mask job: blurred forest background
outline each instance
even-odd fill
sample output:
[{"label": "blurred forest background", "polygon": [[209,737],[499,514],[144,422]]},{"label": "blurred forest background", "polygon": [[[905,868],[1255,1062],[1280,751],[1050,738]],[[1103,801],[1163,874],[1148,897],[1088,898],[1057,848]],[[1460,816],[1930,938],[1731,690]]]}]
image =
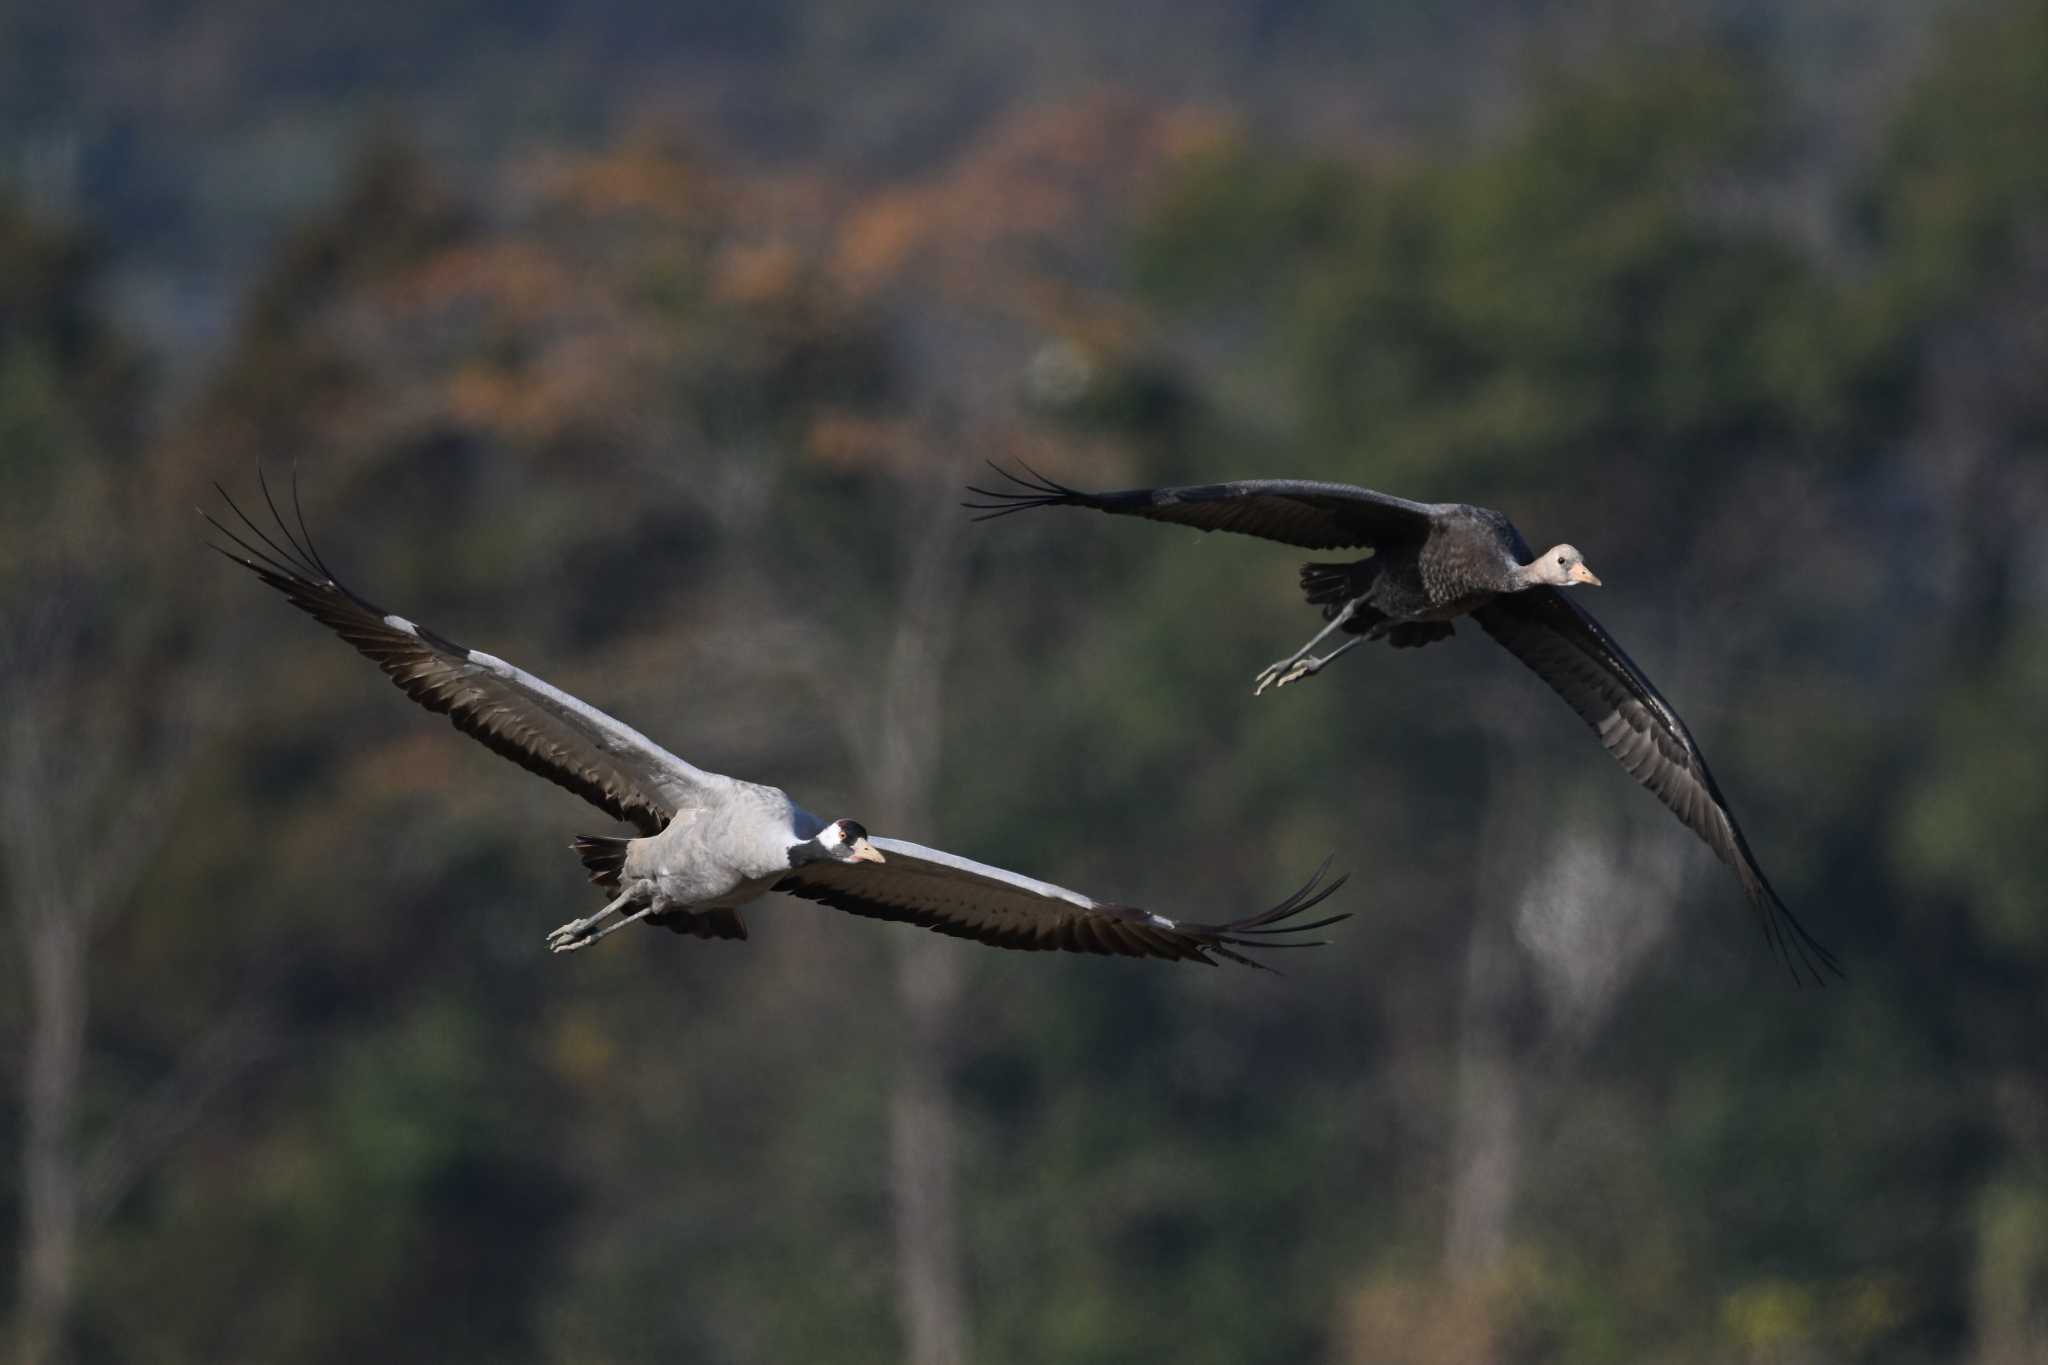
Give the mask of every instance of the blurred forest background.
[{"label": "blurred forest background", "polygon": [[[1198,4],[380,0],[314,5],[0,5],[0,904],[0,1225],[13,1272],[2,1349],[20,1361],[1857,1362],[2048,1361],[2048,139],[2048,7],[2039,0],[1591,3],[1219,0]],[[543,932],[593,904],[566,839],[608,822],[414,709],[365,662],[204,549],[194,505],[296,464],[322,550],[375,599],[536,669],[710,767],[787,785],[813,808],[1174,913],[1213,918],[1269,903],[1334,849],[1355,918],[1281,975],[1002,953],[772,900],[743,946],[640,933],[553,959]],[[1289,548],[1059,513],[972,527],[953,505],[982,460],[1021,460],[1085,487],[1295,473],[1504,507],[1537,542],[1573,539],[1609,584],[1588,601],[1690,718],[1776,883],[1850,972],[1839,988],[1793,991],[1725,871],[1602,754],[1573,715],[1475,631],[1426,652],[1361,651],[1315,682],[1252,701],[1251,675],[1310,631]]]}]

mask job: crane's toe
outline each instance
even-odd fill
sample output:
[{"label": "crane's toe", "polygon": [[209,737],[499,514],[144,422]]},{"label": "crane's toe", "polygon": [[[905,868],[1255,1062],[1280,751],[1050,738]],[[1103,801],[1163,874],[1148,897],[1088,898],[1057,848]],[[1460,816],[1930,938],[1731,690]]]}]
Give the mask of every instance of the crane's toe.
[{"label": "crane's toe", "polygon": [[1280,661],[1267,667],[1255,680],[1255,696],[1262,694],[1268,687],[1281,688],[1316,673],[1330,661],[1326,658],[1308,657]]},{"label": "crane's toe", "polygon": [[1259,675],[1254,695],[1262,693],[1268,685],[1279,688],[1315,674],[1364,641],[1367,637],[1353,637],[1322,656],[1303,654],[1271,665]]},{"label": "crane's toe", "polygon": [[1293,680],[1296,670],[1303,661],[1297,657],[1290,657],[1269,665],[1256,676],[1255,681],[1254,696],[1261,695],[1269,686],[1279,686]]},{"label": "crane's toe", "polygon": [[596,917],[589,917],[571,921],[555,928],[547,936],[548,947],[555,952],[571,951],[584,946],[591,941],[591,931],[595,928]]},{"label": "crane's toe", "polygon": [[1275,679],[1273,684],[1276,689],[1284,687],[1316,673],[1329,661],[1324,658],[1311,656],[1298,661],[1289,669]]}]

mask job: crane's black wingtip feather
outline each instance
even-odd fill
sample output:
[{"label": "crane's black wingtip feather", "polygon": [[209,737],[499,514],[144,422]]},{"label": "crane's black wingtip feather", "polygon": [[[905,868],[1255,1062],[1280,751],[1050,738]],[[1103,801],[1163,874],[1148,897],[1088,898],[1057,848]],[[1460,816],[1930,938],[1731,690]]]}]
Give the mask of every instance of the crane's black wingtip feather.
[{"label": "crane's black wingtip feather", "polygon": [[[238,565],[270,580],[276,579],[282,582],[296,581],[299,576],[295,566],[282,562],[254,546],[203,509],[199,509],[202,516],[214,530],[226,538],[243,553],[238,554],[212,542],[203,542]],[[273,551],[277,548],[265,540]]]},{"label": "crane's black wingtip feather", "polygon": [[1334,856],[1327,857],[1310,878],[1280,903],[1261,913],[1210,930],[1198,947],[1199,952],[1212,952],[1225,959],[1271,971],[1276,969],[1233,950],[1239,948],[1259,951],[1275,948],[1300,948],[1329,946],[1329,940],[1302,940],[1290,936],[1317,931],[1352,917],[1351,912],[1336,913],[1304,924],[1290,922],[1340,889],[1350,879],[1348,872],[1324,883]]},{"label": "crane's black wingtip feather", "polygon": [[332,576],[326,569],[305,530],[305,520],[299,502],[299,490],[296,458],[292,466],[291,500],[300,525],[299,533],[295,535],[290,524],[283,516],[277,502],[268,485],[266,472],[260,460],[257,469],[259,486],[280,532],[296,553],[298,562],[306,566],[309,577],[332,582]]},{"label": "crane's black wingtip feather", "polygon": [[1763,917],[1767,941],[1784,962],[1797,988],[1825,989],[1830,975],[1839,981],[1847,981],[1847,975],[1837,957],[1811,933],[1765,882],[1756,898]]},{"label": "crane's black wingtip feather", "polygon": [[1281,918],[1291,918],[1317,905],[1341,889],[1349,880],[1350,873],[1342,874],[1317,889],[1325,877],[1334,858],[1333,854],[1327,856],[1312,876],[1287,902],[1283,902],[1284,913],[1263,921],[1270,924]]},{"label": "crane's black wingtip feather", "polygon": [[1014,500],[994,503],[961,502],[961,507],[982,513],[971,519],[977,522],[991,520],[1044,506],[1055,505],[1057,500],[1029,495],[1015,495],[1000,493],[991,493],[986,496]]},{"label": "crane's black wingtip feather", "polygon": [[1020,465],[1029,477],[1022,476],[991,461],[985,461],[994,472],[1014,487],[1010,488],[991,488],[968,484],[965,490],[989,502],[962,502],[963,507],[984,513],[973,520],[981,521],[1047,506],[1068,505],[1091,506],[1095,504],[1089,496],[1046,477],[1020,461]]},{"label": "crane's black wingtip feather", "polygon": [[312,562],[329,582],[335,582],[335,577],[318,550],[303,512],[300,494],[299,463],[295,455],[292,464],[292,478],[291,487],[292,503],[299,526],[299,533],[304,542]]},{"label": "crane's black wingtip feather", "polygon": [[[270,551],[270,555],[261,554],[239,536],[220,528],[239,544],[289,576],[309,577],[317,575],[317,571],[308,564],[302,555],[295,554],[281,546],[253,520],[225,490],[216,484],[223,500],[243,526]],[[285,526],[280,518],[278,524],[281,532]],[[260,483],[262,470],[259,463],[258,470]],[[264,493],[268,501],[267,487]]]},{"label": "crane's black wingtip feather", "polygon": [[1341,912],[1304,924],[1285,923],[1242,929],[1238,933],[1262,935],[1295,934],[1314,931],[1353,918],[1353,912]]},{"label": "crane's black wingtip feather", "polygon": [[1020,457],[1017,463],[1025,472],[1031,483],[1048,490],[1071,491],[1057,481],[1045,475]]},{"label": "crane's black wingtip feather", "polygon": [[1072,500],[1083,500],[1088,496],[1045,475],[1020,459],[1017,464],[1025,472],[1021,475],[992,461],[985,461],[997,475],[1016,487],[1025,490],[1022,494],[1005,491],[989,494],[993,496],[1016,498],[1049,498]]},{"label": "crane's black wingtip feather", "polygon": [[202,546],[219,554],[231,562],[241,567],[249,569],[255,569],[255,565],[243,557],[212,541],[201,541]]}]

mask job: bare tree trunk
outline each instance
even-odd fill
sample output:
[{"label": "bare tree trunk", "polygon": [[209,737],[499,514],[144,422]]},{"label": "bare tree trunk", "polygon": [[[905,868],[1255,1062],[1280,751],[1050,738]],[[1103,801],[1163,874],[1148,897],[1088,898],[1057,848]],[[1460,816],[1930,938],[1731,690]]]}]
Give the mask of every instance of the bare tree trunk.
[{"label": "bare tree trunk", "polygon": [[1472,891],[1477,907],[1468,941],[1460,1007],[1455,1135],[1443,1254],[1446,1278],[1454,1282],[1483,1277],[1497,1270],[1506,1252],[1519,1172],[1522,1138],[1522,1098],[1515,1021],[1510,1015],[1521,996],[1523,970],[1510,929],[1494,908],[1499,899],[1494,889],[1512,882],[1520,851],[1513,847],[1513,818],[1529,785],[1513,758],[1516,739],[1503,733],[1494,747],[1503,756],[1490,777]]},{"label": "bare tree trunk", "polygon": [[[1560,818],[1555,779],[1523,757],[1522,710],[1494,694],[1497,704],[1484,711],[1500,758],[1488,780],[1473,889],[1477,906],[1467,950],[1459,1024],[1457,1109],[1444,1248],[1444,1275],[1453,1282],[1497,1271],[1510,1244],[1514,1205],[1526,1148],[1542,1145],[1554,1127],[1558,1074],[1604,1020],[1647,955],[1668,931],[1692,842],[1690,833],[1656,815],[1646,818],[1655,840],[1644,848],[1586,818]],[[1717,695],[1719,675],[1703,662],[1691,661],[1686,694],[1707,698]]]},{"label": "bare tree trunk", "polygon": [[954,1110],[948,1084],[950,1028],[962,989],[958,961],[937,936],[923,935],[908,939],[899,954],[897,975],[903,1026],[889,1113],[893,1211],[897,1250],[899,1306],[911,1365],[959,1365],[967,1359],[967,1311],[959,1242]]},{"label": "bare tree trunk", "polygon": [[42,1365],[62,1359],[62,1334],[73,1299],[79,1215],[79,1174],[75,1126],[78,1086],[82,1070],[87,1003],[84,943],[76,919],[47,904],[30,913],[38,923],[26,942],[29,983],[29,1036],[22,1098],[25,1130],[21,1169],[24,1210],[20,1249],[17,1359],[24,1365]]},{"label": "bare tree trunk", "polygon": [[1468,943],[1460,1027],[1456,1137],[1444,1250],[1446,1276],[1454,1281],[1485,1277],[1498,1269],[1507,1251],[1521,1158],[1522,1116],[1521,1083],[1508,1029],[1496,1002],[1504,982],[1511,985],[1516,967],[1511,944],[1498,925],[1482,913]]},{"label": "bare tree trunk", "polygon": [[[15,1356],[24,1365],[62,1361],[74,1302],[81,1240],[204,1101],[258,1054],[238,1028],[236,1047],[206,1046],[173,1072],[156,1097],[123,1107],[89,1144],[79,1125],[79,1100],[87,1059],[92,945],[98,931],[126,905],[168,825],[162,810],[191,753],[201,693],[172,677],[138,671],[136,641],[95,639],[89,594],[61,589],[22,596],[36,605],[16,615],[0,645],[0,678],[10,702],[0,733],[0,855],[8,920],[20,950],[28,1004],[21,1089],[23,1135]],[[149,724],[134,724],[135,706],[123,690],[139,682],[152,690]],[[79,831],[107,835],[81,848]]]},{"label": "bare tree trunk", "polygon": [[[963,974],[954,946],[932,933],[891,934],[899,1015],[888,1115],[891,1202],[899,1315],[908,1365],[961,1365],[968,1357],[968,1311],[958,1233],[954,1112],[948,1081]],[[802,662],[802,650],[789,651],[799,678],[841,723],[842,740],[868,778],[866,805],[878,827],[927,830],[941,745],[944,678],[969,556],[968,520],[955,514],[960,473],[947,462],[919,459],[913,465],[926,475],[905,488],[904,538],[913,542],[889,653],[871,706],[872,726],[840,705],[846,679]],[[948,448],[966,450],[976,445],[947,432]],[[918,425],[930,437],[943,424],[927,419]]]},{"label": "bare tree trunk", "polygon": [[[901,1010],[899,1046],[889,1110],[891,1174],[900,1312],[910,1365],[961,1365],[967,1358],[967,1309],[958,1232],[954,1111],[948,1084],[955,1016],[964,983],[954,946],[932,934],[897,935],[896,983]],[[872,770],[877,809],[904,828],[925,828],[940,751],[943,680],[968,556],[963,519],[952,514],[952,470],[940,467],[917,523],[925,528],[910,567],[890,660],[884,675]]]},{"label": "bare tree trunk", "polygon": [[[27,648],[7,651],[0,661],[17,696],[0,751],[0,850],[4,854],[10,910],[27,978],[28,1015],[21,1097],[24,1133],[20,1172],[23,1214],[19,1234],[16,1359],[26,1365],[59,1360],[74,1292],[79,1210],[76,1116],[89,1004],[86,959],[91,929],[88,905],[78,902],[57,853],[52,806],[64,809],[64,791],[50,761],[50,736],[62,727],[69,690],[62,666],[72,641],[40,620]],[[39,665],[47,661],[59,664],[48,676]]]}]

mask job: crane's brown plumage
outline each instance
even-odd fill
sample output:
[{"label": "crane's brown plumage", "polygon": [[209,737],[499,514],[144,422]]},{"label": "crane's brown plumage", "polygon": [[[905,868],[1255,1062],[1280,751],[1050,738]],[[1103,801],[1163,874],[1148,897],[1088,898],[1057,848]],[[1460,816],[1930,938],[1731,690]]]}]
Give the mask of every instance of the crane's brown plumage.
[{"label": "crane's brown plumage", "polygon": [[1762,871],[1692,736],[1671,706],[1593,617],[1567,598],[1555,585],[1598,582],[1569,545],[1536,556],[1506,516],[1495,510],[1461,503],[1421,503],[1350,485],[1293,480],[1258,480],[1097,493],[1081,492],[1029,471],[1024,478],[998,469],[1017,489],[972,488],[984,501],[966,503],[989,519],[1041,507],[1074,506],[1210,530],[1231,531],[1316,550],[1367,548],[1373,553],[1352,563],[1312,563],[1302,568],[1301,588],[1334,629],[1359,637],[1322,658],[1303,658],[1323,636],[1261,674],[1261,687],[1316,672],[1359,640],[1384,639],[1397,648],[1424,645],[1452,634],[1452,619],[1467,615],[1548,684],[1590,725],[1613,757],[1734,870],[1747,897],[1759,912],[1767,939],[1799,980],[1842,974],[1837,962],[1786,907]]}]

